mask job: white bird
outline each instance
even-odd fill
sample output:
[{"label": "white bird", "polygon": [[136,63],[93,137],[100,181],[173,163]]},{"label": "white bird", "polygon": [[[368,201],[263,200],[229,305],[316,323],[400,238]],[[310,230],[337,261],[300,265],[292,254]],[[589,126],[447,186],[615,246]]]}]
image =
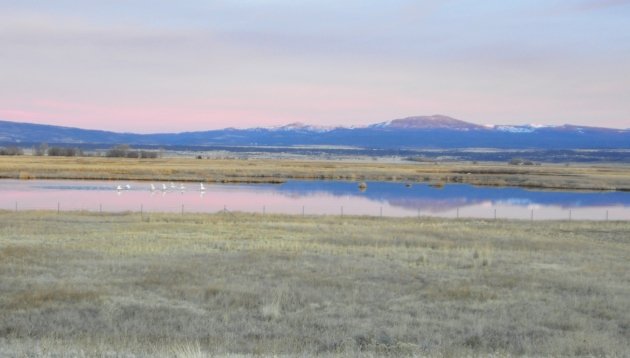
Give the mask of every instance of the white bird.
[{"label": "white bird", "polygon": [[128,184],[126,184],[125,187],[126,190],[130,190],[131,188],[132,187]]},{"label": "white bird", "polygon": [[165,183],[162,183],[162,191],[166,191],[167,189],[167,187]]},{"label": "white bird", "polygon": [[200,183],[200,191],[205,191],[206,189],[203,183]]},{"label": "white bird", "polygon": [[170,188],[173,189],[177,188],[176,187],[174,183],[172,181],[170,184]]},{"label": "white bird", "polygon": [[156,188],[152,182],[150,185],[150,189],[153,193],[156,189]]},{"label": "white bird", "polygon": [[121,191],[122,190],[122,186],[120,185],[118,185],[116,189],[117,191]]},{"label": "white bird", "polygon": [[178,188],[182,191],[186,190],[185,189],[185,187],[183,183],[179,185],[181,186]]}]

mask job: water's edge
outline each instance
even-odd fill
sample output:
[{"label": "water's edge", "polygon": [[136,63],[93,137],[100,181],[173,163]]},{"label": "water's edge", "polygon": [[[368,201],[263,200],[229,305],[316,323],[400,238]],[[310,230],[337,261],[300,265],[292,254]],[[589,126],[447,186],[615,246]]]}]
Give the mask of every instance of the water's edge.
[{"label": "water's edge", "polygon": [[311,215],[362,215],[395,217],[424,216],[523,219],[630,220],[630,193],[614,191],[600,192],[570,191],[538,191],[515,187],[479,187],[466,184],[450,184],[437,188],[424,184],[408,184],[392,182],[367,182],[366,190],[360,190],[357,182],[341,181],[290,181],[280,184],[260,184],[170,183],[138,181],[24,180],[2,179],[0,183],[0,210],[81,210],[114,212],[131,211],[154,212],[189,212],[210,213],[225,210],[267,213]]}]

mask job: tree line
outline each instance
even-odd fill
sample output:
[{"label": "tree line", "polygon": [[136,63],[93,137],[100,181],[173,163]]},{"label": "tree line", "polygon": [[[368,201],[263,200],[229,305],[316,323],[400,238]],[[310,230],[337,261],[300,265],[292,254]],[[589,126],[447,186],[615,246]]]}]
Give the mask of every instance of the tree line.
[{"label": "tree line", "polygon": [[135,150],[131,149],[129,145],[118,145],[108,150],[105,154],[106,157],[112,157],[135,158],[150,158],[152,159],[157,158],[159,153],[155,151]]},{"label": "tree line", "polygon": [[[100,156],[103,154],[95,153],[86,154],[81,148],[75,147],[53,146],[49,146],[45,143],[43,143],[33,148],[32,153],[35,156],[58,156],[67,157],[90,156]],[[132,149],[129,145],[118,145],[107,150],[103,156],[107,157],[130,158],[152,158],[150,159],[157,158],[161,155],[158,151],[136,150]],[[0,155],[13,156],[24,155],[24,149],[16,146],[9,146],[7,147],[0,147]]]}]

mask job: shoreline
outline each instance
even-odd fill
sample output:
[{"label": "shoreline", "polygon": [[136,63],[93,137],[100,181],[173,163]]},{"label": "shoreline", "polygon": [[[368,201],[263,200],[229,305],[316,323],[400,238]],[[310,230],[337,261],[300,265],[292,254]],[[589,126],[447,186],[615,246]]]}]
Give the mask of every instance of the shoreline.
[{"label": "shoreline", "polygon": [[259,183],[280,184],[290,180],[326,180],[399,182],[412,184],[423,183],[440,186],[453,183],[497,187],[520,187],[530,189],[592,191],[630,191],[630,165],[576,165],[568,166],[548,165],[527,167],[496,163],[471,164],[467,163],[442,163],[438,164],[414,163],[361,163],[345,161],[266,160],[169,158],[161,159],[134,159],[79,157],[66,158],[60,157],[0,157],[0,179],[117,180],[197,182],[212,183]]}]

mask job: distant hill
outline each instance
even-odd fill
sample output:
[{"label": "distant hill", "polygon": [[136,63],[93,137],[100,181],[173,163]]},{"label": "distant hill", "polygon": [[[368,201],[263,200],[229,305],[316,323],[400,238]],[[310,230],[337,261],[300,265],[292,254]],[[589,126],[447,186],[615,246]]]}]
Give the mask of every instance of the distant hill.
[{"label": "distant hill", "polygon": [[419,116],[403,118],[370,125],[369,128],[376,129],[386,129],[395,130],[399,129],[420,130],[436,130],[436,129],[468,131],[469,130],[481,130],[487,128],[479,125],[463,121],[442,115],[433,115],[431,116]]},{"label": "distant hill", "polygon": [[279,127],[240,129],[229,128],[217,130],[175,133],[149,134],[122,133],[47,125],[0,121],[0,145],[41,143],[74,144],[98,144],[111,145],[116,144],[178,146],[291,146],[304,145],[353,146],[365,148],[403,149],[408,148],[434,148],[438,149],[459,148],[546,149],[630,149],[630,129],[625,130],[571,125],[556,126],[510,125],[482,126],[441,115],[402,118],[361,127],[323,127],[294,123]]}]

